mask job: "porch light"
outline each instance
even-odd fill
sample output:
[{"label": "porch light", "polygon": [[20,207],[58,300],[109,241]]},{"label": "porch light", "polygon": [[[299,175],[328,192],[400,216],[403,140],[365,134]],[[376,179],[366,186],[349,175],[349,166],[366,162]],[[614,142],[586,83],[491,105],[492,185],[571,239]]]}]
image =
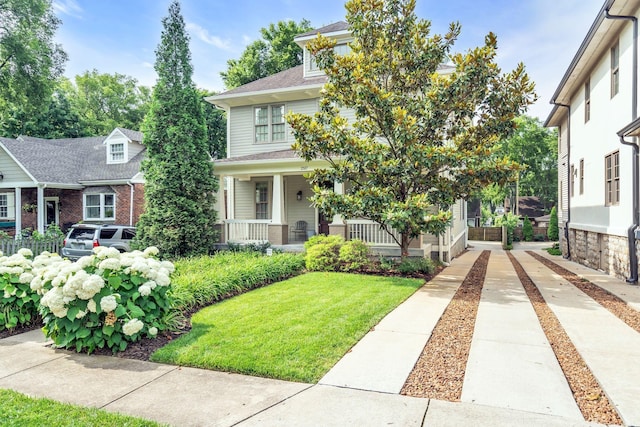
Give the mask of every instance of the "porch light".
[{"label": "porch light", "polygon": [[302,196],[303,194],[301,190],[297,192],[296,197],[298,201],[301,201],[302,200]]}]

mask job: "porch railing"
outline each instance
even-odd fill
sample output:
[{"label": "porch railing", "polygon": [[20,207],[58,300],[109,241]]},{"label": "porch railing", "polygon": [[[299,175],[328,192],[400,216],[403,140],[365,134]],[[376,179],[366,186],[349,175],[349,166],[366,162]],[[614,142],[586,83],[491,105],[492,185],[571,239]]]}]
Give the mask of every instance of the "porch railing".
[{"label": "porch railing", "polygon": [[33,253],[36,256],[45,251],[53,253],[60,253],[60,249],[62,248],[63,238],[55,239],[50,239],[36,240],[29,238],[24,238],[16,240],[12,238],[2,238],[0,241],[0,250],[6,257],[17,253],[19,249],[24,248],[30,249]]},{"label": "porch railing", "polygon": [[259,242],[268,241],[268,226],[271,222],[271,220],[235,220],[226,220],[225,223],[226,231],[225,235],[227,241],[238,242]]},{"label": "porch railing", "polygon": [[[347,220],[348,234],[349,239],[358,239],[370,244],[380,246],[397,246],[396,241],[387,232],[380,228],[379,224],[375,222],[367,220]],[[395,237],[399,240],[400,236],[398,232],[393,231]]]}]

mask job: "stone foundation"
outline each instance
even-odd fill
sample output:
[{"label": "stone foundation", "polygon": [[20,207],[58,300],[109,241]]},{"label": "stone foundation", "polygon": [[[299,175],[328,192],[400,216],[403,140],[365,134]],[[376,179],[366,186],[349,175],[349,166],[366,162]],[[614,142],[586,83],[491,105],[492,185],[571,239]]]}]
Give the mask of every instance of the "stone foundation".
[{"label": "stone foundation", "polygon": [[[627,279],[629,275],[629,262],[628,241],[626,237],[575,229],[569,229],[570,259],[574,261],[594,269],[600,270],[621,279]],[[563,255],[567,257],[567,242],[564,233],[564,229],[560,229],[560,242]]]}]

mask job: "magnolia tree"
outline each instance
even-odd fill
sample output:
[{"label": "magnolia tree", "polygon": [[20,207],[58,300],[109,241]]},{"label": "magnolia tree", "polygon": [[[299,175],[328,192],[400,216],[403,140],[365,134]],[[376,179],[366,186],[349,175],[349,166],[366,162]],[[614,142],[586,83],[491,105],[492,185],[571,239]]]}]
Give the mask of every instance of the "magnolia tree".
[{"label": "magnolia tree", "polygon": [[[519,166],[515,162],[494,156],[496,143],[514,131],[513,121],[535,98],[533,87],[521,63],[512,72],[503,74],[495,62],[497,43],[495,35],[487,34],[484,45],[462,54],[449,54],[461,29],[458,24],[451,24],[448,33],[430,36],[430,22],[416,18],[414,0],[353,0],[346,3],[348,23],[354,39],[349,54],[343,56],[333,53],[334,41],[320,35],[307,46],[328,77],[316,115],[289,114],[287,118],[296,139],[294,147],[304,160],[323,159],[329,164],[327,168],[314,171],[308,176],[314,188],[313,204],[326,214],[377,221],[381,228],[393,236],[400,247],[402,256],[407,256],[410,241],[423,233],[441,234],[451,222],[450,207],[458,200],[466,197],[492,182],[503,183],[512,178]],[[338,194],[322,184],[328,181],[349,183],[344,194]],[[349,121],[342,114],[346,108],[355,112],[355,120]]]}]

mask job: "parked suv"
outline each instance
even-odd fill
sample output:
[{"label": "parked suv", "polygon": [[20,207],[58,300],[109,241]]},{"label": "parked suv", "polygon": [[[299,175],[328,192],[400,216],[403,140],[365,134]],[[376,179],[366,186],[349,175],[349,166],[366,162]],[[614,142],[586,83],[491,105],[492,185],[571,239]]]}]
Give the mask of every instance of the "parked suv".
[{"label": "parked suv", "polygon": [[130,251],[130,243],[135,235],[136,230],[134,226],[111,225],[83,224],[74,224],[69,231],[63,243],[62,256],[72,260],[76,260],[82,256],[91,255],[93,248],[98,246],[113,247],[122,252]]}]

